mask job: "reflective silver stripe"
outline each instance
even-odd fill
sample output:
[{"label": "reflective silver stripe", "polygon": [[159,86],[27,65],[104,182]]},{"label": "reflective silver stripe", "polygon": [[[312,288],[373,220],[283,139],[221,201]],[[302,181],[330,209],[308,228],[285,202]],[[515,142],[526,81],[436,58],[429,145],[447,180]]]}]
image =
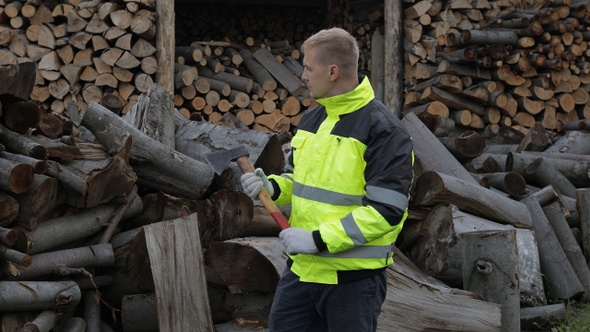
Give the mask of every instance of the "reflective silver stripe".
[{"label": "reflective silver stripe", "polygon": [[300,183],[294,182],[293,189],[293,194],[300,197],[311,200],[319,202],[333,205],[348,206],[358,206],[362,205],[362,201],[363,195],[350,195],[339,193],[332,191],[309,186],[304,185]]},{"label": "reflective silver stripe", "polygon": [[291,164],[287,164],[284,168],[284,171],[291,173],[292,173],[294,169],[292,165]]},{"label": "reflective silver stripe", "polygon": [[408,197],[396,191],[375,186],[367,186],[366,190],[366,194],[367,198],[373,201],[394,206],[404,210],[408,207]]},{"label": "reflective silver stripe", "polygon": [[352,240],[355,246],[359,246],[365,244],[367,241],[354,219],[351,212],[344,218],[340,220],[346,233]]},{"label": "reflective silver stripe", "polygon": [[291,174],[287,173],[284,173],[280,175],[282,177],[287,179],[291,181],[293,181],[292,176],[291,178]]},{"label": "reflective silver stripe", "polygon": [[317,256],[333,258],[374,258],[378,259],[389,258],[391,255],[392,249],[390,244],[385,246],[366,246],[356,247],[349,250],[338,253],[332,254],[326,251],[323,251],[317,254]]}]

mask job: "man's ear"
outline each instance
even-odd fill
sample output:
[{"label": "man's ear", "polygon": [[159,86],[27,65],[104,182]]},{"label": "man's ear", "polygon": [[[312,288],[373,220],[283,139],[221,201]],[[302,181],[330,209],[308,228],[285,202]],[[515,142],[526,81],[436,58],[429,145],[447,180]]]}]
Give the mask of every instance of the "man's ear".
[{"label": "man's ear", "polygon": [[331,81],[335,81],[340,75],[340,69],[337,65],[333,64],[334,65],[330,65],[330,79]]}]

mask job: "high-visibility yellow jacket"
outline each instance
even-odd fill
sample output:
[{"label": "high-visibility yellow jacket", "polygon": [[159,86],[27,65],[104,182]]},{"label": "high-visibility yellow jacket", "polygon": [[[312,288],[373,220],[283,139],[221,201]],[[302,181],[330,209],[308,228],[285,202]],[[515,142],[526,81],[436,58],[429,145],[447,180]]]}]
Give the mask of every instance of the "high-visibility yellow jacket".
[{"label": "high-visibility yellow jacket", "polygon": [[320,252],[314,255],[301,254],[289,256],[292,260],[291,270],[300,277],[301,281],[328,284],[343,282],[342,276],[348,271],[369,272],[382,269],[393,262],[392,246],[401,230],[407,215],[409,189],[412,181],[413,149],[411,139],[398,118],[374,97],[374,93],[367,77],[360,77],[361,82],[354,90],[342,95],[316,100],[321,105],[306,112],[299,124],[296,133],[291,142],[292,153],[284,174],[268,176],[274,181],[275,193],[273,198],[278,205],[292,204],[290,225],[311,231]]}]

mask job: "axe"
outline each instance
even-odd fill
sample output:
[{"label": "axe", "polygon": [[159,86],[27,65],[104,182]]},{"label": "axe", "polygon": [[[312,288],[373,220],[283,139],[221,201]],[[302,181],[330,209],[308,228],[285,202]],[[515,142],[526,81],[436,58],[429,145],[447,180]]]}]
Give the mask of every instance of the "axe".
[{"label": "axe", "polygon": [[[219,175],[226,169],[230,162],[235,160],[244,173],[250,172],[254,173],[255,169],[248,159],[249,154],[247,150],[244,146],[239,146],[239,147],[225,151],[205,154],[204,157],[215,173]],[[269,195],[263,186],[258,194],[258,198],[274,220],[282,230],[290,227],[288,222]]]}]

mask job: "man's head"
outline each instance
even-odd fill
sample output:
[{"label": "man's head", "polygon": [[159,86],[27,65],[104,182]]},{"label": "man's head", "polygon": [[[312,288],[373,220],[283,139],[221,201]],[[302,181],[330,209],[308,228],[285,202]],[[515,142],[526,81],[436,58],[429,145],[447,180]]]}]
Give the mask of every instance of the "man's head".
[{"label": "man's head", "polygon": [[353,90],[358,84],[358,78],[357,74],[358,68],[359,49],[356,39],[346,31],[340,28],[331,28],[322,30],[311,36],[302,45],[301,49],[304,54],[304,58],[303,62],[304,68],[302,79],[306,81],[312,98],[327,98]]}]

